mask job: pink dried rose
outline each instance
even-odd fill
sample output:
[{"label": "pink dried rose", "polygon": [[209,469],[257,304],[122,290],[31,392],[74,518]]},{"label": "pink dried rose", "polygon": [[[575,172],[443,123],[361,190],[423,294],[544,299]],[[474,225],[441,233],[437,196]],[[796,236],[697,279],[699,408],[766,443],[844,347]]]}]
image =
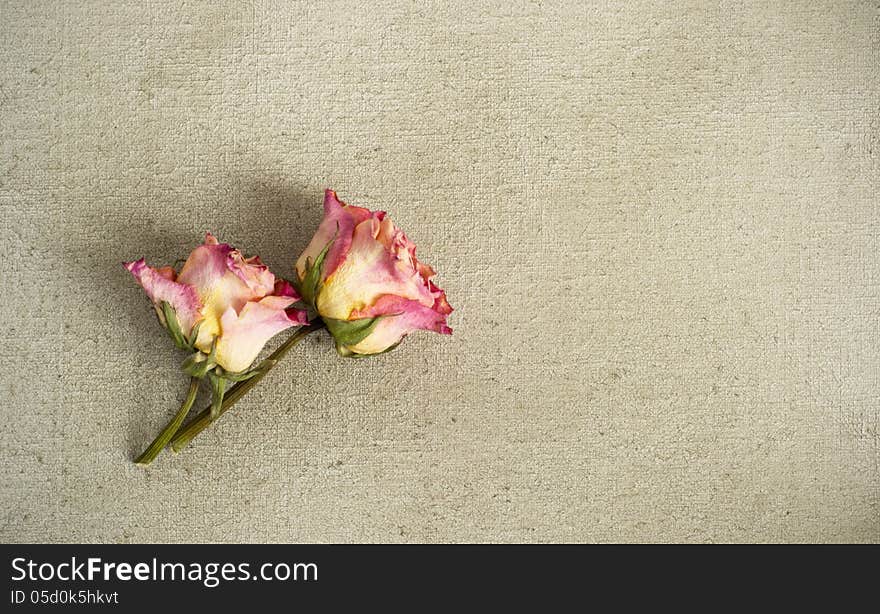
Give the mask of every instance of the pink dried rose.
[{"label": "pink dried rose", "polygon": [[204,244],[194,249],[178,274],[172,267],[150,268],[143,259],[123,264],[141,284],[153,304],[160,320],[180,348],[194,351],[183,364],[183,370],[190,375],[189,391],[177,414],[135,462],[142,465],[150,464],[177,432],[195,401],[200,383],[206,376],[212,384],[213,396],[209,414],[212,420],[218,416],[222,407],[227,383],[255,377],[269,369],[273,363],[251,369],[252,364],[267,342],[275,335],[291,327],[307,323],[305,312],[291,307],[300,298],[290,283],[275,277],[258,257],[244,258],[240,252],[207,233]]},{"label": "pink dried rose", "polygon": [[426,330],[450,335],[452,330],[447,324],[447,317],[452,311],[444,292],[430,280],[436,274],[431,267],[416,258],[416,247],[383,211],[373,211],[341,202],[334,191],[327,189],[324,200],[324,218],[310,243],[295,264],[304,300],[313,307],[334,337],[339,353],[348,357],[377,354],[393,349],[408,334],[416,330]]},{"label": "pink dried rose", "polygon": [[227,372],[238,373],[249,368],[268,340],[285,329],[307,323],[305,311],[290,308],[299,298],[291,284],[274,276],[258,257],[244,258],[239,250],[220,242],[208,232],[204,244],[192,251],[179,273],[170,267],[153,269],[142,259],[124,264],[142,286],[153,303],[161,321],[175,339],[213,357],[214,362]]}]

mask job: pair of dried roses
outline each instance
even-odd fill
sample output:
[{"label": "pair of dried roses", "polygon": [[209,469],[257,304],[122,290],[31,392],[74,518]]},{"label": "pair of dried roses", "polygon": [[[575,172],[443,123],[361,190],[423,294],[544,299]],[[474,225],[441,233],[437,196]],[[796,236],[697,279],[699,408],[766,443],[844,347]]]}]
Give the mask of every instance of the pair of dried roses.
[{"label": "pair of dried roses", "polygon": [[[169,444],[177,452],[251,388],[296,343],[310,332],[325,328],[333,335],[340,355],[353,357],[378,354],[394,349],[409,332],[421,329],[450,335],[446,320],[452,310],[443,291],[430,281],[436,272],[415,257],[415,246],[384,212],[343,204],[332,190],[325,191],[323,222],[296,264],[296,278],[293,283],[275,277],[258,257],[244,258],[241,252],[207,234],[204,244],[194,250],[178,273],[172,267],[150,268],[142,259],[125,264],[152,300],[160,321],[180,348],[193,352],[183,363],[183,370],[191,377],[188,395],[177,414],[135,463],[147,465]],[[210,380],[213,393],[211,407],[180,429],[196,398],[200,381]],[[294,326],[302,327],[265,360],[252,367],[257,355],[274,335]]]}]

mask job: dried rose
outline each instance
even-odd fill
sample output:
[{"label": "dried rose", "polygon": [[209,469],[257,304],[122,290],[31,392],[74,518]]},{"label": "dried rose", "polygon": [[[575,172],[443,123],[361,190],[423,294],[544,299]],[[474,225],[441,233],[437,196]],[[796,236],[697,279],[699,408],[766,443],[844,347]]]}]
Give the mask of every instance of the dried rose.
[{"label": "dried rose", "polygon": [[333,190],[325,190],[324,218],[309,245],[297,261],[296,268],[303,297],[318,313],[335,339],[338,351],[345,356],[378,354],[394,348],[409,333],[416,330],[427,330],[450,335],[452,330],[447,324],[447,317],[452,311],[444,292],[430,280],[435,274],[433,269],[416,258],[416,247],[383,211],[372,211],[340,202]]}]

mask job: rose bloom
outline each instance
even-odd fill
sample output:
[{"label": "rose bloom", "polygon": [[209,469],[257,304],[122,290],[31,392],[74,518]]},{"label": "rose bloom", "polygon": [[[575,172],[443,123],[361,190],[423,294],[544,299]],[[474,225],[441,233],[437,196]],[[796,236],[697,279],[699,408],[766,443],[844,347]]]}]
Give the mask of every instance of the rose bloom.
[{"label": "rose bloom", "polygon": [[240,251],[220,242],[208,232],[204,243],[193,251],[178,274],[172,267],[150,268],[143,259],[123,264],[142,286],[155,306],[163,325],[167,326],[161,306],[166,301],[175,313],[181,332],[189,339],[194,327],[199,324],[194,347],[209,355],[214,344],[215,362],[228,372],[240,372],[249,368],[268,340],[278,333],[290,327],[307,323],[305,312],[289,308],[300,298],[291,284],[274,276],[258,257],[244,258]]},{"label": "rose bloom", "polygon": [[[435,274],[433,269],[416,258],[416,247],[383,211],[373,211],[341,202],[333,190],[325,190],[324,217],[316,233],[296,263],[297,273],[301,281],[305,280],[310,267],[318,263],[322,265],[313,299],[315,309],[325,321],[337,342],[337,348],[343,355],[365,355],[381,353],[393,348],[410,332],[421,329],[449,335],[453,330],[445,323],[452,310],[444,292],[430,280]],[[351,335],[350,330],[359,330],[367,334]],[[322,262],[319,257],[326,248]]]}]

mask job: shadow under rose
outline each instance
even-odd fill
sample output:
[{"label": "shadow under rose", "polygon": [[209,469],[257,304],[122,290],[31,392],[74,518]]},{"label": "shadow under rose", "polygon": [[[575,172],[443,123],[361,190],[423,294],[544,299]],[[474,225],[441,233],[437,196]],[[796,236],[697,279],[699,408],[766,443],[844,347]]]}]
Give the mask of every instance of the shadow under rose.
[{"label": "shadow under rose", "polygon": [[284,178],[255,177],[243,179],[236,184],[241,188],[239,223],[234,231],[236,241],[240,241],[243,251],[259,253],[264,262],[280,277],[291,277],[296,260],[311,239],[323,216],[323,186],[307,186],[294,183]]}]

